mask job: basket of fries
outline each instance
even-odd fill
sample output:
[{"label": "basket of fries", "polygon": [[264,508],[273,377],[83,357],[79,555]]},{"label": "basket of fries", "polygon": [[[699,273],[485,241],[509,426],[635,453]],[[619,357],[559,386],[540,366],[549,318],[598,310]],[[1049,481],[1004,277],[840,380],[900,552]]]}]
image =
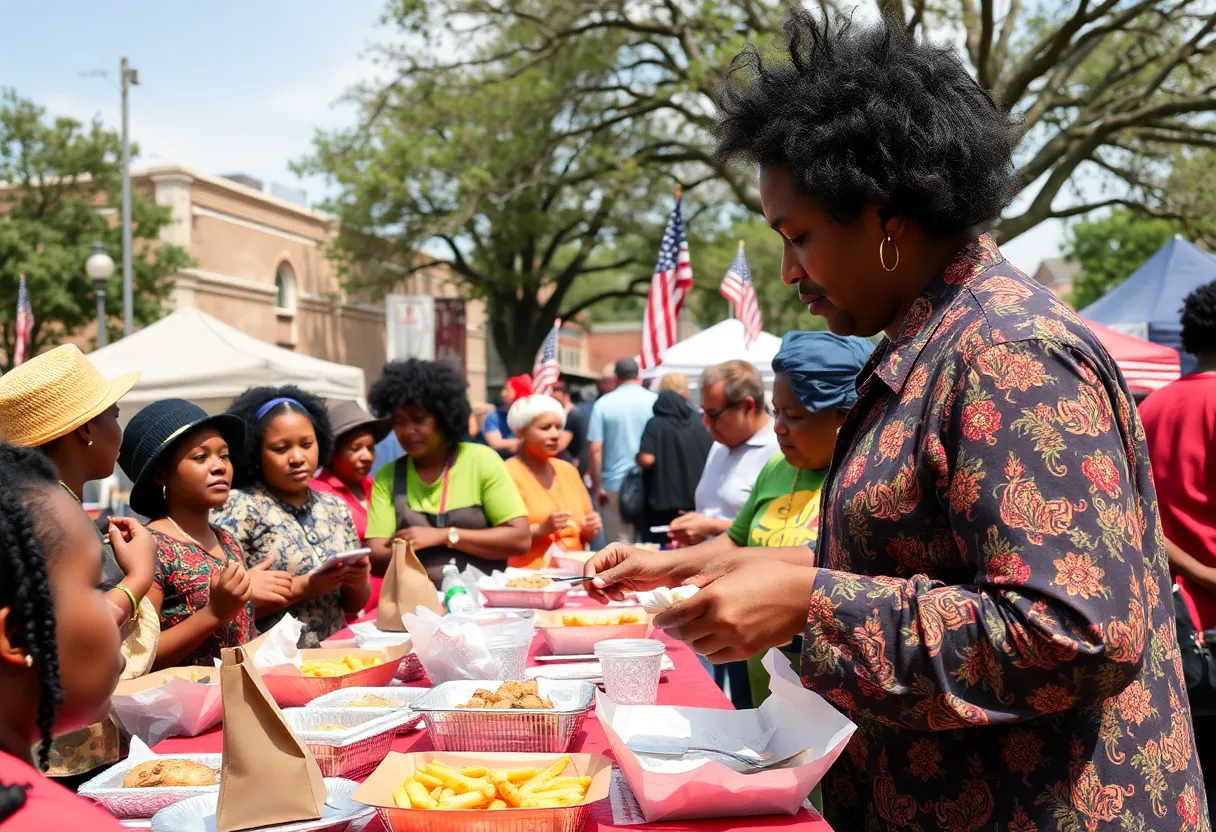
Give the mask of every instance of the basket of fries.
[{"label": "basket of fries", "polygon": [[261,674],[267,689],[280,707],[300,707],[318,697],[336,690],[353,687],[386,687],[394,679],[406,648],[384,650],[344,649],[321,648],[300,650],[301,664],[298,668],[292,665],[267,668]]},{"label": "basket of fries", "polygon": [[646,638],[650,629],[650,617],[640,606],[615,608],[596,611],[562,612],[540,612],[536,618],[536,626],[550,652],[555,655],[576,655],[593,654],[595,643],[612,639],[635,639]]},{"label": "basket of fries", "polygon": [[354,795],[354,800],[376,808],[386,831],[395,832],[576,832],[587,820],[591,804],[608,796],[613,762],[603,756],[580,754],[551,755],[490,753],[470,754],[422,752],[407,754],[391,753]]},{"label": "basket of fries", "polygon": [[542,680],[520,681],[451,681],[435,687],[430,693],[411,704],[412,710],[421,714],[427,725],[432,744],[439,751],[476,751],[547,753],[562,753],[570,749],[594,703],[594,686],[587,682]]}]

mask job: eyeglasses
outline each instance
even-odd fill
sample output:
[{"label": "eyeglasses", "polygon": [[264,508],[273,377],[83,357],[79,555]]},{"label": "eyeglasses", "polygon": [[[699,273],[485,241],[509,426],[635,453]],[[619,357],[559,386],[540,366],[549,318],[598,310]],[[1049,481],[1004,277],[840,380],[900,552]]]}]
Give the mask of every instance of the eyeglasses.
[{"label": "eyeglasses", "polygon": [[743,404],[747,399],[733,403],[718,411],[712,411],[707,409],[703,409],[703,413],[706,419],[711,423],[715,424],[729,411]]}]

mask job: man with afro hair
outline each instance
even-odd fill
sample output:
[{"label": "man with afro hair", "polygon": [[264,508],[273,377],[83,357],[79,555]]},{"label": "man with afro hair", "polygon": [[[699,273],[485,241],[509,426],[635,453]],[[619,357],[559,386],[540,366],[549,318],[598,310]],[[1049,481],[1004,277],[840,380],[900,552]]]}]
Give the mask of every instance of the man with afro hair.
[{"label": "man with afro hair", "polygon": [[[1197,358],[1196,370],[1150,395],[1141,405],[1140,414],[1146,432],[1168,556],[1187,615],[1197,631],[1216,631],[1216,519],[1211,508],[1216,492],[1216,453],[1207,458],[1216,441],[1216,281],[1193,290],[1185,299],[1181,313],[1181,337],[1183,349]],[[1211,772],[1216,771],[1216,716],[1199,716],[1200,706],[1192,697],[1196,748],[1211,793]]]}]

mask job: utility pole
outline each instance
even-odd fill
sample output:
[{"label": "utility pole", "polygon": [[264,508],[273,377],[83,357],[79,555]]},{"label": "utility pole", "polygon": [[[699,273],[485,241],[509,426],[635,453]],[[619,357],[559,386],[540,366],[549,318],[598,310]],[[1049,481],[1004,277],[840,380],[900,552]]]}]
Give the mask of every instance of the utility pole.
[{"label": "utility pole", "polygon": [[121,100],[122,115],[121,138],[121,201],[122,273],[124,332],[129,337],[133,332],[132,232],[131,225],[131,194],[130,179],[128,90],[130,85],[139,85],[140,81],[138,70],[130,68],[126,57],[122,57],[120,65]]}]

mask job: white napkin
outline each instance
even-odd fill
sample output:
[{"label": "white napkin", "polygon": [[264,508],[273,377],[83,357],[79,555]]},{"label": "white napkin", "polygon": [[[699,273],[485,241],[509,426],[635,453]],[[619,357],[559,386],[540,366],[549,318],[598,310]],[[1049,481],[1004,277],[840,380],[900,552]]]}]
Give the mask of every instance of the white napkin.
[{"label": "white napkin", "polygon": [[697,594],[699,588],[692,586],[681,586],[674,588],[661,587],[652,591],[636,593],[636,598],[646,612],[654,614],[660,613],[683,601],[687,600]]}]

